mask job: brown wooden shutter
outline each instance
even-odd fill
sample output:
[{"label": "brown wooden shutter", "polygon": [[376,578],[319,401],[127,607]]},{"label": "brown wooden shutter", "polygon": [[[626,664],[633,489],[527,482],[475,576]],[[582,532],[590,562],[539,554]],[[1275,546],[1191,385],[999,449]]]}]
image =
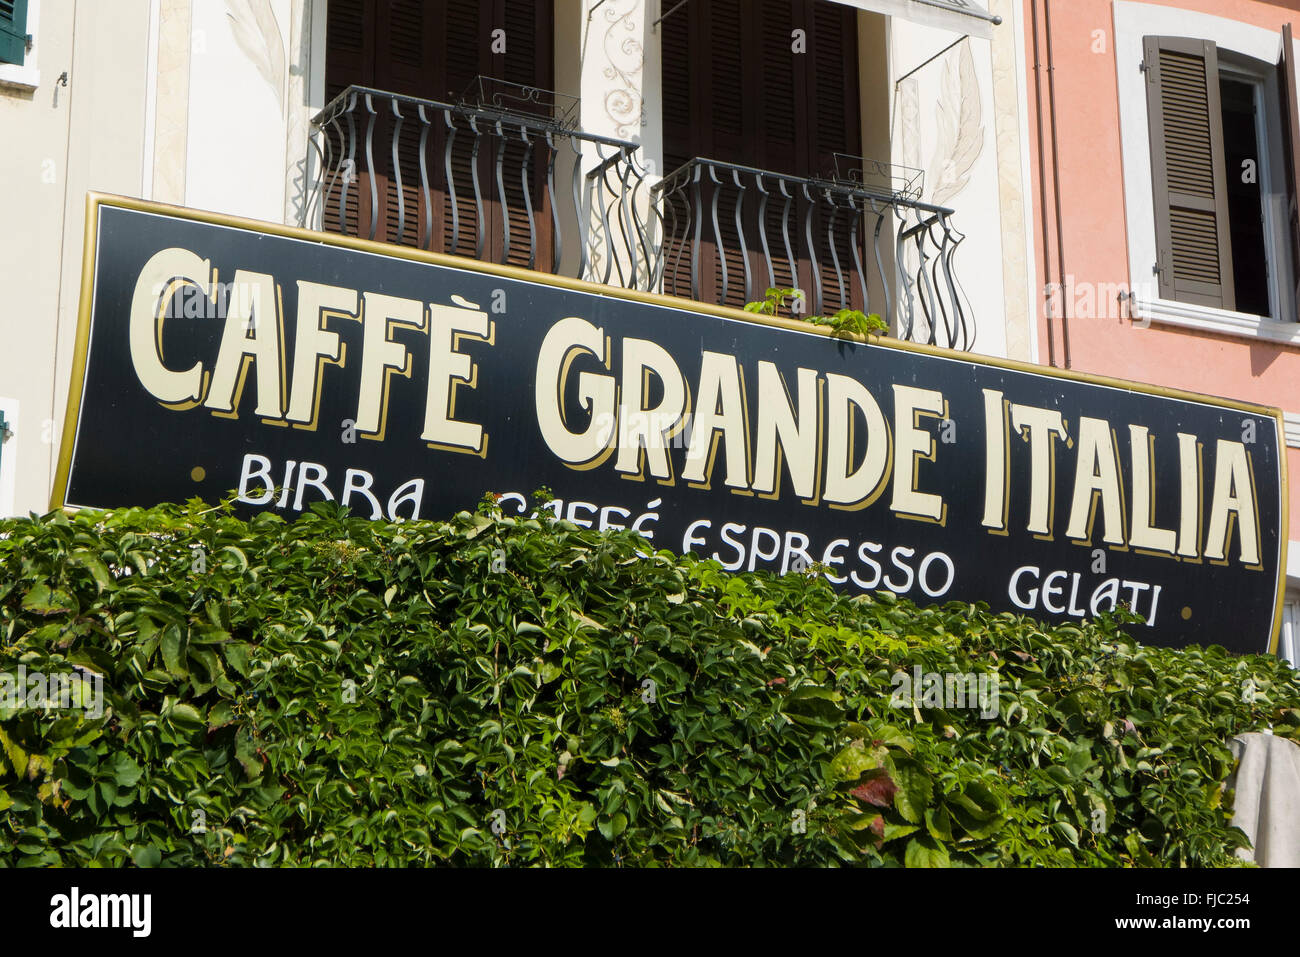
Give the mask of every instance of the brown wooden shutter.
[{"label": "brown wooden shutter", "polygon": [[[403,119],[399,127],[388,103],[379,101],[374,141],[375,161],[382,185],[378,240],[409,246],[424,245],[421,231],[424,209],[419,166],[420,128],[413,110],[400,104]],[[426,4],[421,0],[387,0],[378,4],[375,71],[375,86],[384,91],[410,96],[425,97],[436,84],[440,65],[436,40],[436,4]],[[393,153],[394,140],[396,144],[396,166]]]},{"label": "brown wooden shutter", "polygon": [[[376,0],[330,0],[327,13],[326,98],[328,103],[351,84],[374,85],[373,39],[375,30]],[[339,208],[342,195],[345,156],[330,156],[330,166],[325,172],[325,186],[323,228],[328,231],[357,235],[359,231],[362,185],[355,181],[348,183],[346,202],[341,214]]]},{"label": "brown wooden shutter", "polygon": [[[815,102],[808,144],[807,171],[814,176],[829,176],[835,169],[834,154],[861,155],[859,96],[856,56],[856,14],[844,5],[816,2],[809,4],[813,27],[811,40],[816,56],[809,63]],[[831,314],[843,308],[858,308],[863,305],[861,292],[852,279],[853,252],[850,214],[844,210],[836,210],[823,203],[816,209],[817,265],[815,294],[807,305],[818,314]],[[859,235],[860,247],[866,238]]]},{"label": "brown wooden shutter", "polygon": [[754,7],[756,35],[749,39],[756,49],[761,49],[761,57],[750,57],[747,66],[752,72],[746,81],[762,93],[756,98],[755,123],[762,152],[762,162],[749,164],[777,171],[792,171],[803,168],[808,134],[808,79],[805,61],[808,53],[795,53],[792,48],[792,31],[796,29],[811,30],[805,12],[806,0],[796,0],[792,7],[790,0],[765,0]]},{"label": "brown wooden shutter", "polygon": [[690,11],[678,10],[667,17],[661,24],[661,46],[664,52],[662,60],[662,119],[664,134],[664,175],[671,173],[693,157],[692,112],[697,101],[692,85],[692,66],[695,61],[691,48],[693,33]]},{"label": "brown wooden shutter", "polygon": [[[825,177],[833,168],[833,153],[860,153],[856,11],[824,0],[692,0],[663,22],[663,111],[665,174],[693,158],[709,158],[798,177]],[[748,291],[743,286],[744,264],[735,218],[736,186],[709,184],[707,174],[699,194],[704,240],[699,264],[702,299],[736,305],[762,297],[768,282],[809,290],[809,307],[849,305],[855,291],[836,283],[826,213],[800,198],[791,212],[791,238],[802,242],[805,210],[811,214],[816,256],[800,255],[794,275],[779,248],[773,258],[774,275],[769,277],[756,228],[757,196],[744,211],[752,285]],[[681,294],[690,274],[687,250],[671,247],[667,253],[676,268],[666,287]],[[852,261],[847,219],[842,219],[834,241],[842,267]],[[781,236],[782,203],[771,202],[766,211],[768,236]],[[720,243],[713,242],[712,204],[716,194]],[[793,52],[794,30],[804,31],[805,53]]]},{"label": "brown wooden shutter", "polygon": [[[827,0],[692,0],[663,21],[663,115],[665,142],[665,174],[693,157],[707,157],[800,176],[819,176],[829,172],[833,152],[857,154],[860,148],[856,10]],[[805,31],[806,53],[794,54],[792,30]]]},{"label": "brown wooden shutter", "polygon": [[[472,178],[474,137],[461,130],[452,140],[451,163],[453,188],[448,188],[444,167],[445,141],[441,132],[437,140],[437,151],[434,155],[438,182],[443,185],[436,233],[440,244],[433,248],[449,253],[473,257],[479,254],[479,209],[475,201]],[[446,58],[443,82],[434,98],[451,102],[464,95],[475,77],[484,74],[490,75],[490,34],[491,8],[481,17],[479,3],[457,2],[448,4],[442,25],[444,52],[453,52]],[[490,257],[491,247],[484,241],[481,255]],[[479,160],[480,182],[485,174],[484,162]],[[490,222],[490,211],[484,209],[485,224]]]},{"label": "brown wooden shutter", "polygon": [[861,151],[859,97],[857,61],[857,27],[855,10],[842,4],[814,2],[809,4],[813,27],[810,51],[816,54],[808,60],[814,88],[815,106],[810,155],[807,161],[807,171],[813,175],[826,175],[833,167],[832,153],[859,155]]},{"label": "brown wooden shutter", "polygon": [[762,99],[752,87],[747,87],[745,73],[745,43],[749,39],[746,28],[754,22],[739,0],[713,0],[701,8],[707,15],[708,40],[701,48],[707,53],[709,87],[704,100],[708,111],[704,119],[704,131],[712,139],[705,155],[731,162],[759,165],[767,160],[765,154],[752,152],[754,146],[753,137],[746,137],[746,107],[755,112],[763,108]]},{"label": "brown wooden shutter", "polygon": [[[507,201],[504,211],[497,198],[499,186],[492,180],[493,212],[493,261],[529,268],[549,271],[552,264],[552,226],[546,186],[547,149],[543,138],[535,137],[531,149],[517,136],[507,138],[503,159],[505,173],[504,184]],[[490,41],[487,47],[491,62],[485,74],[527,87],[552,88],[553,19],[549,3],[526,0],[496,0],[494,27],[505,29],[506,49],[504,54],[491,52]]]},{"label": "brown wooden shutter", "polygon": [[376,10],[376,0],[329,0],[327,12],[326,93],[327,103],[350,84],[374,85],[374,64],[372,52]]},{"label": "brown wooden shutter", "polygon": [[[482,223],[473,188],[474,136],[464,128],[453,139],[450,183],[445,168],[446,133],[441,115],[433,116],[425,148],[425,171],[433,198],[431,208],[425,201],[420,175],[420,126],[409,104],[397,138],[397,164],[391,155],[396,125],[387,101],[375,101],[382,114],[376,120],[373,141],[377,215],[371,224],[369,179],[364,166],[365,109],[361,106],[354,117],[358,142],[358,181],[351,185],[343,223],[337,212],[337,185],[327,198],[325,228],[368,236],[373,225],[378,240],[545,269],[551,266],[551,214],[545,200],[545,147],[533,149],[527,185],[521,173],[526,151],[518,142],[508,146],[503,156],[508,215],[500,202],[496,176],[497,140],[489,135],[479,138],[478,174],[482,197]],[[537,0],[330,0],[327,19],[326,82],[329,97],[354,84],[419,98],[455,103],[479,75],[546,89],[553,87],[552,3]],[[492,52],[492,30],[506,30],[506,52]],[[533,206],[534,244],[524,201],[525,187]],[[511,240],[508,250],[504,241],[508,223]]]},{"label": "brown wooden shutter", "polygon": [[[1300,171],[1296,168],[1300,159],[1300,107],[1296,96],[1297,73],[1294,51],[1292,25],[1288,23],[1283,26],[1281,55],[1278,65],[1278,75],[1282,104],[1283,141],[1286,166],[1288,197],[1289,234],[1292,270],[1291,278],[1295,295],[1294,302],[1300,310]],[[1300,319],[1299,314],[1283,318],[1295,321]]]},{"label": "brown wooden shutter", "polygon": [[[702,101],[706,109],[701,125],[708,141],[700,155],[733,163],[764,167],[768,157],[753,134],[753,118],[764,109],[763,97],[746,76],[746,45],[752,38],[755,5],[738,0],[712,0],[700,8],[706,19],[707,41],[699,46],[707,55],[707,93]],[[744,280],[745,268],[734,212],[739,190],[725,179],[721,185],[708,184],[702,195],[708,203],[716,191],[720,242],[707,247],[703,274],[713,276],[714,301],[741,307],[747,302]],[[763,285],[750,294],[761,299]]]},{"label": "brown wooden shutter", "polygon": [[1235,308],[1217,53],[1214,42],[1170,37],[1144,37],[1144,42],[1160,296],[1165,298],[1229,309]]}]

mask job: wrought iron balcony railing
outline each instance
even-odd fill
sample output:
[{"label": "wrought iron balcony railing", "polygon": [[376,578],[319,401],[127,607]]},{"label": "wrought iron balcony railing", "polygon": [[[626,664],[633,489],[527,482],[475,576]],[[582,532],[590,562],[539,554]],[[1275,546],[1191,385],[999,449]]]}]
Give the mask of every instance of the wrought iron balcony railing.
[{"label": "wrought iron balcony railing", "polygon": [[803,178],[702,158],[689,161],[651,188],[664,232],[655,273],[662,276],[663,292],[721,304],[740,305],[763,298],[767,286],[803,289],[808,315],[828,315],[849,307],[882,315],[897,338],[967,350],[974,346],[974,331],[968,304],[953,271],[954,253],[964,237],[951,225],[952,210],[919,202],[919,178],[897,168],[837,155],[837,171],[826,178]]},{"label": "wrought iron balcony railing", "polygon": [[919,202],[919,173],[837,155],[834,172],[823,178],[805,178],[707,159],[692,159],[651,187],[633,144],[576,130],[573,104],[556,94],[482,78],[457,103],[424,100],[355,85],[342,91],[313,120],[314,165],[301,215],[303,223],[350,235],[737,307],[762,298],[767,287],[804,289],[807,313],[822,316],[847,307],[879,313],[899,338],[963,349],[973,348],[974,332],[967,302],[954,273],[953,258],[964,236],[951,225],[952,210]]},{"label": "wrought iron balcony railing", "polygon": [[653,288],[655,251],[648,219],[653,216],[645,174],[636,157],[637,145],[577,131],[568,99],[547,91],[481,78],[455,103],[425,100],[359,86],[345,88],[312,121],[317,173],[302,212],[302,222],[345,234],[640,289]]}]

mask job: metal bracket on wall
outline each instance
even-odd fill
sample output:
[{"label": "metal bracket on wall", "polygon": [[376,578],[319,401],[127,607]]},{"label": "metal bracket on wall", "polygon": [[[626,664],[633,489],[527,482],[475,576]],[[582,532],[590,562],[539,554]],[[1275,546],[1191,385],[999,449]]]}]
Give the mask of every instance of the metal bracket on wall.
[{"label": "metal bracket on wall", "polygon": [[657,32],[658,25],[665,20],[690,0],[679,0],[668,11],[651,23],[651,32]]}]

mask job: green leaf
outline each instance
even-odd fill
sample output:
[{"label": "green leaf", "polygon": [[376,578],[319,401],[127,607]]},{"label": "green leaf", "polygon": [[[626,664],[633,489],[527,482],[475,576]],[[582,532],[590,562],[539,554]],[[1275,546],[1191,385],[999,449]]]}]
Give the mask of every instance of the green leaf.
[{"label": "green leaf", "polygon": [[919,830],[918,826],[907,824],[897,824],[886,821],[884,828],[883,838],[883,842],[887,843],[898,838],[905,837],[914,833]]},{"label": "green leaf", "polygon": [[831,728],[836,727],[843,718],[842,697],[839,693],[826,688],[804,685],[794,690],[786,697],[782,707],[784,712],[792,721],[813,726]]},{"label": "green leaf", "polygon": [[177,703],[164,711],[165,716],[180,729],[191,732],[206,728],[206,723],[198,710],[189,704]]},{"label": "green leaf", "polygon": [[172,624],[163,629],[160,645],[165,668],[171,675],[182,678],[188,677],[189,673],[185,663],[185,641],[184,636],[179,626]]},{"label": "green leaf", "polygon": [[628,820],[625,814],[618,812],[608,818],[604,818],[598,822],[597,827],[602,836],[612,841],[624,832],[628,825]]},{"label": "green leaf", "polygon": [[160,850],[153,846],[137,846],[131,849],[131,858],[138,867],[145,868],[157,867],[161,863],[162,855]]},{"label": "green leaf", "polygon": [[918,836],[908,842],[905,853],[905,865],[909,868],[945,868],[950,866],[950,859],[948,850],[944,845],[928,837]]},{"label": "green leaf", "polygon": [[864,772],[880,768],[884,758],[884,752],[880,749],[867,749],[860,743],[855,741],[841,750],[831,761],[829,778],[832,783],[856,781]]},{"label": "green leaf", "polygon": [[47,616],[71,611],[74,605],[72,598],[65,591],[58,589],[52,589],[42,581],[32,587],[26,594],[22,603],[23,609],[42,616]]},{"label": "green leaf", "polygon": [[106,589],[111,589],[114,585],[113,579],[104,563],[90,551],[83,549],[77,549],[70,556],[70,561],[85,568],[90,572],[98,587],[98,591],[102,593]]},{"label": "green leaf", "polygon": [[1064,821],[1053,822],[1052,828],[1059,834],[1072,846],[1077,848],[1079,837],[1077,830],[1072,824]]},{"label": "green leaf", "polygon": [[119,788],[133,788],[143,775],[143,770],[138,764],[125,754],[119,752],[113,758],[108,771]]},{"label": "green leaf", "polygon": [[933,794],[933,786],[931,778],[922,766],[912,760],[895,760],[892,777],[898,789],[894,799],[896,809],[909,824],[919,825],[923,823],[925,810],[931,805]]},{"label": "green leaf", "polygon": [[222,653],[229,667],[243,677],[247,678],[249,674],[248,666],[250,651],[250,646],[243,642],[232,642],[223,646]]}]

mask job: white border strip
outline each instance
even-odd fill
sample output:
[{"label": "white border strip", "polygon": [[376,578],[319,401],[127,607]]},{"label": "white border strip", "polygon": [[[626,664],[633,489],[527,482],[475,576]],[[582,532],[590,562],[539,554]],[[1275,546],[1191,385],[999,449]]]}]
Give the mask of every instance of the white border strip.
[{"label": "white border strip", "polygon": [[0,398],[0,414],[12,435],[7,441],[3,441],[3,447],[0,451],[0,517],[8,517],[14,515],[15,490],[17,470],[17,459],[20,435],[19,430],[19,400],[12,398]]}]

